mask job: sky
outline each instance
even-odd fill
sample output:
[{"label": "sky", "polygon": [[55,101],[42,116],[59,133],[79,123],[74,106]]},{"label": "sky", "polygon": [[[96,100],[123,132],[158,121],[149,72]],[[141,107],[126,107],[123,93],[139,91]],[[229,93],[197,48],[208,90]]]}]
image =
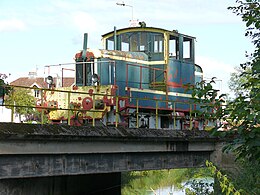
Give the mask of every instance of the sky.
[{"label": "sky", "polygon": [[[228,10],[227,7],[235,5],[235,0],[133,0],[125,0],[124,3],[131,6],[120,6],[115,3],[123,3],[119,0],[28,0],[24,1],[20,0],[0,0],[0,72],[9,75],[8,82],[12,81],[23,76],[28,76],[29,71],[37,71],[38,75],[49,74],[48,69],[45,65],[50,65],[68,63],[72,63],[75,53],[83,48],[83,33],[88,32],[88,48],[102,48],[101,39],[101,35],[105,34],[113,30],[115,25],[118,29],[128,27],[132,17],[141,21],[145,21],[147,26],[162,28],[169,30],[177,30],[181,33],[196,37],[195,56],[195,62],[203,68],[205,78],[217,77],[217,87],[224,93],[229,93],[229,91],[227,83],[230,77],[230,73],[234,71],[234,67],[246,61],[245,52],[253,50],[252,44],[249,39],[244,37],[245,31],[245,23],[242,22],[240,17]],[[60,66],[58,69],[52,68],[50,70],[52,74],[61,74]],[[65,71],[64,74],[71,75],[71,71]]]}]

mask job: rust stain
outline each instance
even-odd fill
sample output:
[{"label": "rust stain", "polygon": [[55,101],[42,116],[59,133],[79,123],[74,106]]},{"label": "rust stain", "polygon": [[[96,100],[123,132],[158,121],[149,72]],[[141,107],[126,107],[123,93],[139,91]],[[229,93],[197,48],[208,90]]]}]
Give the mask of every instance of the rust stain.
[{"label": "rust stain", "polygon": [[179,88],[182,87],[182,84],[175,82],[168,82],[168,86],[171,87]]},{"label": "rust stain", "polygon": [[168,81],[171,81],[173,77],[172,74],[169,74],[168,77]]},{"label": "rust stain", "polygon": [[178,73],[178,69],[177,68],[174,74],[174,78],[177,78]]}]

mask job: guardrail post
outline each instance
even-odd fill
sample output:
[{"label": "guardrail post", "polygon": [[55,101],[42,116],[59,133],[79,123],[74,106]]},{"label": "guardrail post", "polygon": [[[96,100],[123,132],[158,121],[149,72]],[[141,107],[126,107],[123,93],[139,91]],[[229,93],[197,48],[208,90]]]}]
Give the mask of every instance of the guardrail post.
[{"label": "guardrail post", "polygon": [[92,126],[95,126],[95,113],[96,115],[95,110],[95,94],[93,94],[93,108],[92,117],[93,115],[92,120]]},{"label": "guardrail post", "polygon": [[156,100],[156,129],[158,129],[158,100]]},{"label": "guardrail post", "polygon": [[116,96],[116,121],[114,122],[116,122],[115,126],[118,127],[118,123],[119,115],[118,110],[119,112],[118,105],[119,101],[118,100],[118,96]]},{"label": "guardrail post", "polygon": [[14,120],[14,111],[15,107],[14,94],[14,89],[12,89],[11,96],[11,101],[13,104],[11,107],[11,121],[13,124]]},{"label": "guardrail post", "polygon": [[140,127],[139,126],[139,101],[140,100],[136,99],[136,108],[137,106],[136,115],[136,128]]},{"label": "guardrail post", "polygon": [[68,125],[70,125],[70,114],[71,110],[70,105],[70,99],[71,93],[72,92],[68,91],[68,97],[67,101],[68,107]]},{"label": "guardrail post", "polygon": [[174,122],[174,130],[176,127],[176,112],[175,111],[176,107],[176,103],[174,101],[174,105],[173,110],[174,108],[173,114],[174,120],[173,118]]},{"label": "guardrail post", "polygon": [[41,110],[41,124],[45,123],[44,122],[44,108],[43,110],[44,105],[42,104],[44,104],[43,100],[44,96],[44,89],[40,89],[41,93],[41,105],[42,109]]},{"label": "guardrail post", "polygon": [[190,105],[190,130],[192,130],[192,125],[193,127],[192,120],[192,104],[188,104]]}]

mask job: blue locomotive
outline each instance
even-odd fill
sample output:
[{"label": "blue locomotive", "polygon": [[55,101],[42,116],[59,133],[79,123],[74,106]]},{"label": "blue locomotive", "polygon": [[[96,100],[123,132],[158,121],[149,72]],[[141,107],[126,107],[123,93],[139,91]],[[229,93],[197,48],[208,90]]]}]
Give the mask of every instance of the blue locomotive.
[{"label": "blue locomotive", "polygon": [[68,123],[71,125],[122,125],[131,128],[158,128],[181,129],[203,129],[203,123],[202,119],[198,119],[192,112],[198,106],[191,102],[191,92],[185,88],[185,84],[190,84],[194,85],[198,82],[202,81],[203,73],[202,69],[199,65],[195,64],[195,37],[182,34],[175,30],[171,31],[159,28],[149,27],[142,25],[139,27],[132,27],[120,29],[116,29],[103,35],[102,38],[104,49],[93,49],[87,48],[87,34],[84,35],[84,39],[83,50],[79,51],[75,56],[75,86],[71,87],[65,87],[50,91],[45,94],[45,104],[49,109],[49,119],[55,123]]}]

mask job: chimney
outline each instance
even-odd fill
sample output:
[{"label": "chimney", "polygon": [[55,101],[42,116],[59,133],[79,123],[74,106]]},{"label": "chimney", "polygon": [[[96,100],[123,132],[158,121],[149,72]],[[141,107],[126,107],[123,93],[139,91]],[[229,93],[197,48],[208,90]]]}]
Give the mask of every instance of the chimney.
[{"label": "chimney", "polygon": [[37,77],[37,73],[35,72],[29,72],[28,76],[30,80],[31,79],[35,79]]}]

